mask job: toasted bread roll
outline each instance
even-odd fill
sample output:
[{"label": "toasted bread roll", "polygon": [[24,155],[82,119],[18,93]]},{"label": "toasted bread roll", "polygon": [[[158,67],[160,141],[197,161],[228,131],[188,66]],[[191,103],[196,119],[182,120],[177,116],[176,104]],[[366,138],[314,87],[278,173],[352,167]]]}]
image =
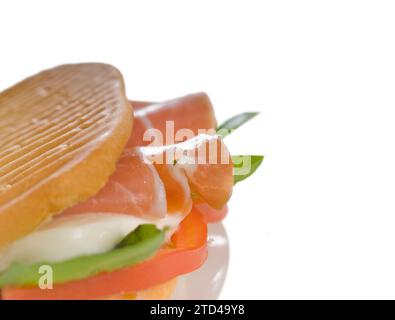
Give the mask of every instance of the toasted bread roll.
[{"label": "toasted bread roll", "polygon": [[148,289],[134,293],[130,293],[111,296],[106,300],[170,300],[176,288],[177,283],[179,279],[177,277]]},{"label": "toasted bread roll", "polygon": [[40,73],[29,78],[0,93],[0,247],[34,230],[44,219],[94,195],[104,186],[108,178],[115,169],[115,165],[131,133],[133,116],[131,107],[125,96],[123,78],[119,71],[110,65],[100,64],[78,64],[60,66]]}]

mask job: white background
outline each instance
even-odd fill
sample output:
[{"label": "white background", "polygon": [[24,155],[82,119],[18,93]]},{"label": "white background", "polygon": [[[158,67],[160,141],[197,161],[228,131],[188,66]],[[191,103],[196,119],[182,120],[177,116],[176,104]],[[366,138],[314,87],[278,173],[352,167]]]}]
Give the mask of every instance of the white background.
[{"label": "white background", "polygon": [[260,110],[261,116],[231,136],[228,141],[233,152],[262,154],[266,156],[263,167],[250,180],[235,187],[230,213],[225,223],[231,243],[231,259],[228,276],[221,298],[395,298],[395,203],[395,156],[394,147],[395,127],[395,3],[390,1],[99,1],[0,1],[0,88],[5,88],[28,75],[47,67],[66,62],[101,61],[115,64],[124,73],[129,98],[159,100],[201,90],[209,92],[220,120],[245,110]]}]

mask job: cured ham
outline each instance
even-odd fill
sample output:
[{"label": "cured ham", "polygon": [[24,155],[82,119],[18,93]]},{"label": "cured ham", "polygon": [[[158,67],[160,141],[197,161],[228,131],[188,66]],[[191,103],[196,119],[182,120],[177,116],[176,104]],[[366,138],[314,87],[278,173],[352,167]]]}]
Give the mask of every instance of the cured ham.
[{"label": "cured ham", "polygon": [[[156,145],[173,144],[187,140],[201,133],[213,133],[216,126],[216,121],[213,108],[210,100],[206,93],[196,93],[182,97],[157,103],[144,102],[140,101],[130,101],[134,108],[134,120],[132,136],[128,142],[127,147],[140,146],[151,144],[153,142],[157,142]],[[159,132],[161,135],[161,141],[155,140]]]},{"label": "cured ham", "polygon": [[228,150],[222,140],[218,136],[200,135],[185,142],[169,146],[153,147],[137,147],[125,149],[117,165],[116,171],[98,194],[86,201],[64,211],[60,216],[93,212],[106,212],[121,213],[147,217],[163,217],[168,213],[189,213],[193,202],[205,203],[217,209],[223,208],[231,195],[233,184],[233,168]]},{"label": "cured ham", "polygon": [[[60,216],[90,212],[115,212],[147,217],[163,217],[168,213],[188,213],[193,203],[205,203],[217,209],[224,207],[231,194],[233,183],[232,166],[228,150],[219,137],[201,134],[197,134],[202,131],[214,129],[216,122],[211,102],[205,93],[197,93],[159,103],[154,103],[139,101],[132,101],[135,111],[134,130],[117,165],[116,171],[98,194],[86,201],[64,211]],[[148,129],[157,129],[164,137],[163,144],[174,139],[180,130],[190,130],[191,138],[184,141],[186,137],[181,137],[182,143],[167,145],[146,146],[149,141],[144,141],[144,132]],[[166,125],[168,121],[173,121],[174,129],[170,134],[174,134],[173,139],[166,137]]]}]

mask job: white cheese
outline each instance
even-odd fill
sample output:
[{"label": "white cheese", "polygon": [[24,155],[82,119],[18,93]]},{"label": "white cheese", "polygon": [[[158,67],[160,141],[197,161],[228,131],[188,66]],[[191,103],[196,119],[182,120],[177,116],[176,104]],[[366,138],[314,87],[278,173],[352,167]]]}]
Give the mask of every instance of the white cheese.
[{"label": "white cheese", "polygon": [[142,224],[154,224],[160,229],[166,227],[170,227],[166,235],[168,240],[184,217],[182,214],[172,214],[160,219],[153,220],[124,214],[108,213],[85,213],[51,220],[45,223],[32,233],[16,241],[0,251],[0,271],[6,269],[11,263],[16,262],[30,264],[40,262],[57,262],[83,255],[89,255],[106,252],[110,250],[128,234]]}]

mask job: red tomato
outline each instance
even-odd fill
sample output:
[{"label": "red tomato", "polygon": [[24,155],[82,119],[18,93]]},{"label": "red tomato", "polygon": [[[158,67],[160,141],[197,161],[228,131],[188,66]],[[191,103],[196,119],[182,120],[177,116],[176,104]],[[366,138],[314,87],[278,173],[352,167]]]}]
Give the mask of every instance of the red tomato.
[{"label": "red tomato", "polygon": [[189,215],[180,224],[179,229],[172,237],[172,246],[159,250],[154,257],[139,264],[112,272],[102,273],[86,279],[73,281],[62,284],[56,284],[52,290],[43,290],[36,287],[9,287],[2,289],[2,299],[17,300],[25,299],[29,300],[52,299],[57,299],[61,300],[72,299],[78,300],[87,299],[96,299],[124,293],[132,293],[146,289],[167,281],[182,274],[188,273],[200,267],[204,262],[207,256],[207,226],[202,216],[197,210],[193,209]]}]

